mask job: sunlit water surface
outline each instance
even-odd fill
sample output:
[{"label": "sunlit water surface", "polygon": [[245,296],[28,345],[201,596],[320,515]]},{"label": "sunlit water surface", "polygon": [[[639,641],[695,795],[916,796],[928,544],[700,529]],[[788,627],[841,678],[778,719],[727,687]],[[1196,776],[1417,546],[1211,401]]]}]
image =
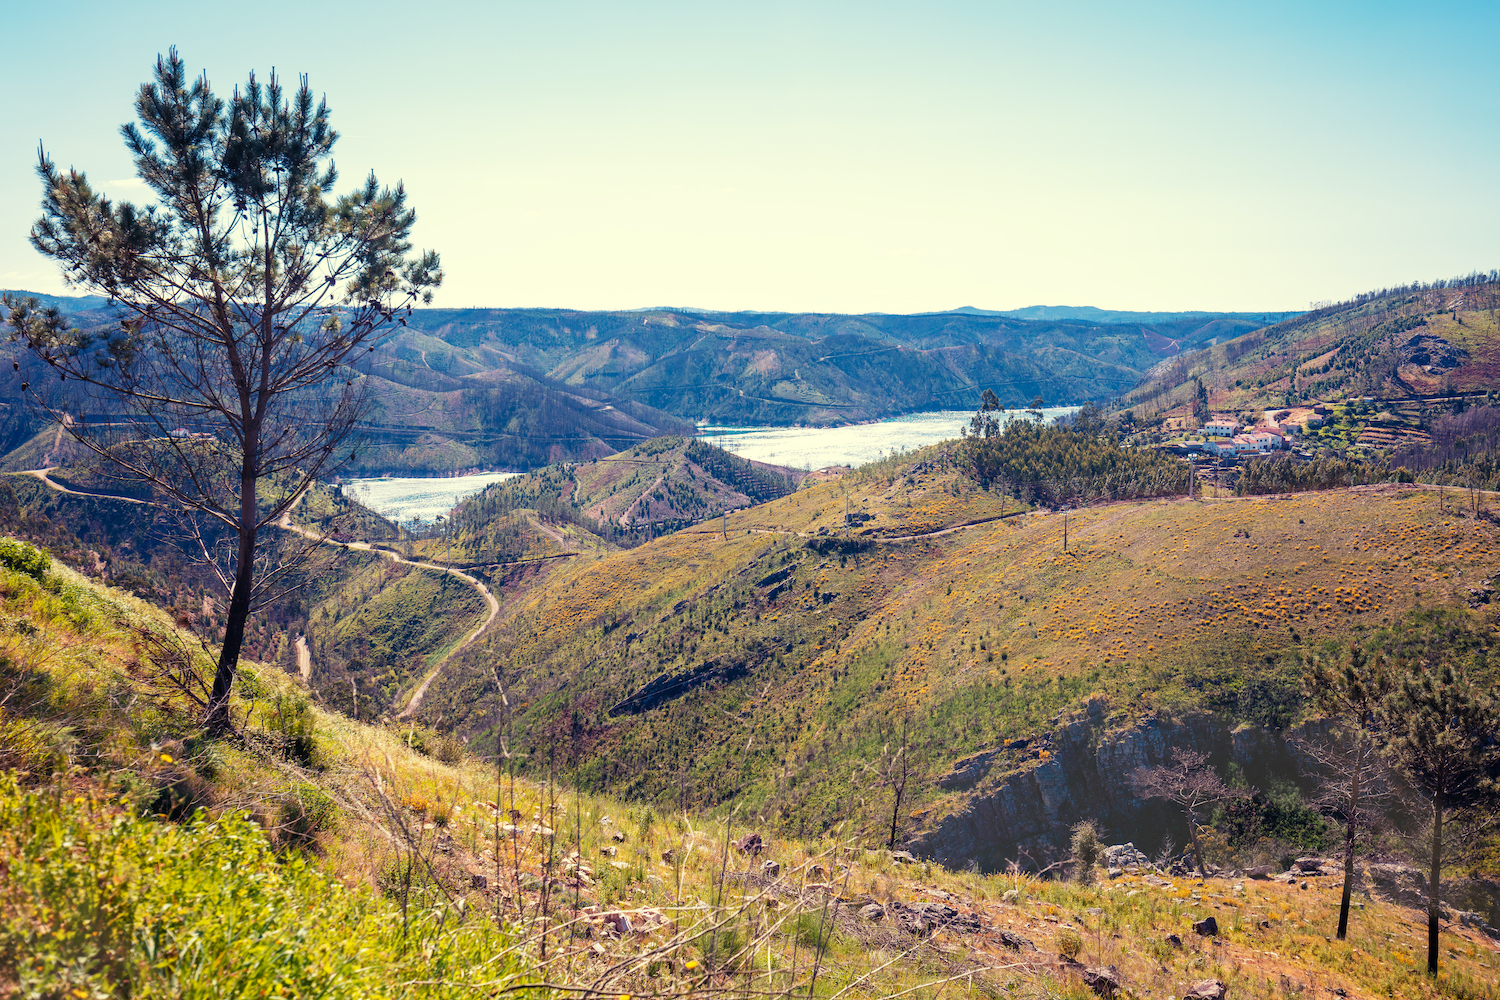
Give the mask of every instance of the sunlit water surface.
[{"label": "sunlit water surface", "polygon": [[[840,465],[860,465],[891,455],[957,437],[972,417],[972,411],[937,411],[893,418],[873,423],[827,428],[700,426],[700,437],[742,457],[798,469],[816,469]],[[427,523],[449,512],[460,500],[516,473],[488,473],[456,477],[400,477],[346,480],[344,491],[385,517],[405,521],[415,517]],[[1075,411],[1077,407],[1053,407],[1042,410],[1047,421]]]}]

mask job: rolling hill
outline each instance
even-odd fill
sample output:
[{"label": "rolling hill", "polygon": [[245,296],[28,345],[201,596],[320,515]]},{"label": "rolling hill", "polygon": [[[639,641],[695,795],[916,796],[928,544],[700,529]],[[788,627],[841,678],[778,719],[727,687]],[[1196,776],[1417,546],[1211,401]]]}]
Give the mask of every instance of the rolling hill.
[{"label": "rolling hill", "polygon": [[[952,445],[878,464],[738,513],[728,524],[687,529],[625,551],[597,550],[522,577],[495,576],[506,612],[482,648],[458,659],[431,688],[422,711],[429,723],[455,727],[483,747],[502,733],[533,760],[545,759],[562,717],[578,728],[578,781],[652,803],[747,803],[786,829],[812,834],[844,820],[871,836],[889,821],[873,775],[905,725],[925,762],[906,833],[948,863],[993,865],[1027,843],[1056,845],[1072,810],[1102,807],[1081,785],[1048,812],[1026,806],[1020,788],[1079,779],[1064,767],[1107,735],[1181,718],[1186,740],[1223,755],[1242,751],[1233,727],[1246,722],[1269,734],[1302,722],[1301,668],[1310,656],[1338,656],[1349,642],[1448,628],[1485,645],[1497,624],[1489,605],[1466,606],[1500,571],[1500,540],[1487,497],[1478,518],[1463,516],[1431,490],[1389,487],[1266,498],[1109,504],[1065,515],[1019,510],[1015,499],[978,489],[958,470]],[[1135,806],[1100,817],[1123,838],[1149,824]],[[985,802],[1022,802],[993,820],[976,848],[971,829]],[[497,679],[512,711],[498,716]]]},{"label": "rolling hill", "polygon": [[1316,310],[1156,364],[1147,380],[1120,397],[1119,407],[1132,409],[1138,418],[1192,416],[1199,381],[1204,387],[1208,411],[1255,414],[1268,410],[1303,409],[1316,402],[1370,401],[1370,405],[1416,419],[1451,409],[1456,398],[1482,396],[1500,389],[1500,274],[1492,273],[1374,292]]},{"label": "rolling hill", "polygon": [[[365,427],[367,443],[351,471],[357,474],[438,474],[478,468],[534,469],[555,462],[598,458],[664,434],[688,434],[694,421],[780,426],[846,424],[917,411],[971,408],[986,387],[1013,409],[1040,397],[1054,404],[1111,399],[1133,386],[1161,359],[1258,329],[1284,314],[1130,314],[1068,309],[1033,318],[971,310],[907,316],[876,314],[713,313],[684,310],[585,312],[555,309],[422,309],[388,334],[356,368],[370,383],[373,408]],[[17,399],[0,403],[0,469],[34,468],[57,444]],[[52,299],[84,329],[116,322],[110,308],[96,298]],[[34,378],[33,364],[12,345],[2,345],[0,361],[16,360],[21,379]]]}]

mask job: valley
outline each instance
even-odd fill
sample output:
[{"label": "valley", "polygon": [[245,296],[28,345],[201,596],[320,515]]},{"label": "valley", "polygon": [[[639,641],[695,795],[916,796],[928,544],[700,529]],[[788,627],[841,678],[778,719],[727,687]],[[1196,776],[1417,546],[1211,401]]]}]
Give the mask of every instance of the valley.
[{"label": "valley", "polygon": [[[1191,436],[1198,380],[1220,346],[1187,352],[1180,343],[1155,378],[1183,359],[1193,399],[1173,404],[1182,386],[1068,413],[1063,423],[972,419],[970,435],[848,466],[807,469],[745,459],[639,409],[619,412],[582,367],[573,373],[597,420],[587,444],[531,451],[532,472],[492,480],[432,522],[395,524],[360,504],[360,491],[317,485],[263,542],[271,560],[313,546],[285,594],[249,620],[236,742],[210,741],[194,728],[192,671],[154,666],[222,641],[224,616],[209,567],[173,538],[181,529],[139,484],[121,483],[52,436],[35,436],[9,459],[57,463],[0,478],[6,532],[49,548],[74,594],[105,581],[137,596],[103,596],[99,662],[70,639],[70,677],[25,711],[70,727],[98,685],[141,685],[158,706],[147,719],[114,718],[127,751],[97,749],[167,816],[257,801],[271,843],[311,845],[373,907],[463,897],[541,928],[566,914],[567,934],[523,933],[525,965],[550,950],[631,991],[682,981],[688,961],[731,979],[747,967],[702,934],[732,924],[771,986],[810,974],[801,954],[810,921],[830,982],[883,994],[954,975],[989,984],[1082,983],[1105,967],[1139,991],[1183,991],[1202,974],[1268,1000],[1315,978],[1353,994],[1481,996],[1494,950],[1496,843],[1491,835],[1444,877],[1446,899],[1478,922],[1451,922],[1443,993],[1417,990],[1417,948],[1385,965],[1362,964],[1315,932],[1337,907],[1291,863],[1336,848],[1337,819],[1313,806],[1316,782],[1299,748],[1332,732],[1305,688],[1310,670],[1371,652],[1402,662],[1454,662],[1491,685],[1500,559],[1500,496],[1489,490],[1491,408],[1435,399],[1336,402],[1325,427],[1305,431],[1295,469],[1343,469],[1341,489],[1244,464],[1237,493],[1157,446],[1174,420]],[[1191,748],[1243,792],[1197,827],[1212,861],[1201,874],[1176,849],[1186,825],[1177,809],[1137,794],[1135,775]],[[1414,899],[1410,870],[1389,865],[1364,876],[1355,948],[1399,939]],[[1111,845],[1130,843],[1158,860],[1115,866],[1092,888],[1047,877],[1077,867],[1073,835],[1088,820]],[[1397,472],[1390,464],[1406,438],[1371,432],[1401,418],[1421,427],[1443,462]],[[1215,943],[1160,943],[1215,910],[1222,921]],[[1228,342],[1245,358],[1299,317]],[[141,613],[180,638],[129,639]],[[99,813],[54,816],[86,835]],[[1384,831],[1376,857],[1401,857],[1398,836]],[[285,797],[328,803],[326,823]],[[427,874],[407,884],[388,873],[421,862]],[[444,455],[442,435],[401,446]],[[73,620],[14,610],[57,631]],[[4,808],[42,807],[0,787]],[[116,780],[82,771],[96,797]],[[627,957],[648,944],[670,965]],[[474,405],[505,414],[497,395]],[[731,850],[753,832],[762,847]]]}]

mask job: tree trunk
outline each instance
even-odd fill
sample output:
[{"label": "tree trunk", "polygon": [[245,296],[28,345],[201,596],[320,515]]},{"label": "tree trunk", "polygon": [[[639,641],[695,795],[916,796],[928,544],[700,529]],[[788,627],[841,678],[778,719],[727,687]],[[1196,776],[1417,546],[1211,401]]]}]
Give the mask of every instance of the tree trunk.
[{"label": "tree trunk", "polygon": [[1439,793],[1434,796],[1432,842],[1428,896],[1428,976],[1436,976],[1438,971],[1439,939],[1441,845],[1442,830],[1443,796]]},{"label": "tree trunk", "polygon": [[1352,743],[1351,763],[1353,770],[1349,814],[1346,820],[1346,830],[1344,850],[1344,880],[1337,937],[1341,941],[1346,939],[1351,902],[1355,852],[1356,828],[1356,818],[1359,814],[1360,774],[1359,769],[1363,763],[1361,742],[1357,739]]},{"label": "tree trunk", "polygon": [[903,785],[895,788],[893,812],[888,848],[894,850],[896,844],[896,840],[900,806],[904,788],[904,782]]},{"label": "tree trunk", "polygon": [[230,730],[229,701],[250,608],[250,594],[253,584],[254,556],[256,531],[252,528],[247,532],[242,529],[238,548],[236,574],[225,626],[225,632],[204,725],[211,733],[220,734]]},{"label": "tree trunk", "polygon": [[1205,875],[1207,874],[1199,840],[1195,814],[1193,810],[1188,810],[1188,816],[1189,828],[1191,841],[1199,872]]}]

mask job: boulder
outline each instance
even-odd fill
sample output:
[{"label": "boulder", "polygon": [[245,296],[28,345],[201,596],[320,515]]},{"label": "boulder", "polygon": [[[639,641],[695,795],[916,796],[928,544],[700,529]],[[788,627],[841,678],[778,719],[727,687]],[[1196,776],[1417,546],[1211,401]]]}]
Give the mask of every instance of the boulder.
[{"label": "boulder", "polygon": [[1166,944],[1174,948],[1179,949],[1183,947],[1182,939],[1176,934],[1168,934],[1164,940]]},{"label": "boulder", "polygon": [[1196,983],[1191,989],[1184,993],[1183,1000],[1223,1000],[1227,995],[1227,987],[1222,981],[1215,979],[1207,979]]},{"label": "boulder", "polygon": [[1212,916],[1208,916],[1202,920],[1195,922],[1192,926],[1193,931],[1201,936],[1218,936],[1219,930],[1216,919]]},{"label": "boulder", "polygon": [[858,912],[859,916],[866,921],[875,922],[884,918],[885,914],[885,909],[880,904],[872,902],[862,907]]},{"label": "boulder", "polygon": [[1037,951],[1036,946],[1030,940],[1006,930],[1001,930],[998,936],[1000,943],[1014,951]]},{"label": "boulder", "polygon": [[1001,899],[1002,903],[1014,905],[1018,903],[1020,896],[1020,890],[1016,889],[1011,889],[1003,893]]},{"label": "boulder", "polygon": [[1118,971],[1112,967],[1086,968],[1082,974],[1083,981],[1093,992],[1104,1000],[1111,1000],[1122,987],[1122,981]]},{"label": "boulder", "polygon": [[485,875],[475,873],[471,875],[471,887],[477,889],[486,889],[488,886],[488,880]]},{"label": "boulder", "polygon": [[669,848],[660,853],[662,862],[669,864],[673,863],[676,856],[674,850]]},{"label": "boulder", "polygon": [[1272,878],[1275,873],[1273,865],[1261,865],[1246,869],[1244,873],[1245,877],[1266,880]]},{"label": "boulder", "polygon": [[892,860],[898,863],[915,863],[917,860],[914,855],[907,851],[891,851]]},{"label": "boulder", "polygon": [[611,839],[618,843],[622,843],[626,841],[626,834],[621,830],[616,829],[611,834]]},{"label": "boulder", "polygon": [[1116,868],[1141,867],[1151,867],[1151,861],[1131,843],[1107,846],[1101,853],[1101,859],[1107,866]]},{"label": "boulder", "polygon": [[761,875],[766,878],[774,879],[780,877],[781,868],[780,864],[773,860],[767,860],[761,864]]},{"label": "boulder", "polygon": [[759,834],[751,832],[742,837],[734,843],[735,849],[742,854],[757,856],[764,850],[764,843]]}]

